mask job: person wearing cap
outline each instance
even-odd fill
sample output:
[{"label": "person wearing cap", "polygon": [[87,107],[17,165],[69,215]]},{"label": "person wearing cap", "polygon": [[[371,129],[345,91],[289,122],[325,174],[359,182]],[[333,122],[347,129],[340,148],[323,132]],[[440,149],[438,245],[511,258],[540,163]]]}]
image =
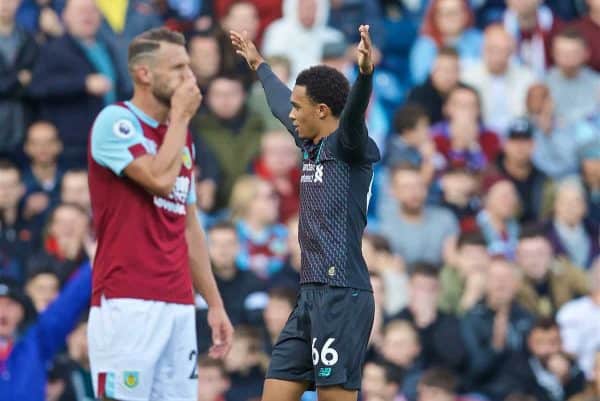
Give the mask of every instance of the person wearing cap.
[{"label": "person wearing cap", "polygon": [[521,207],[519,218],[520,222],[534,221],[548,214],[551,207],[552,184],[548,177],[534,165],[532,158],[535,147],[534,138],[534,126],[528,118],[520,117],[512,122],[509,128],[503,151],[496,164],[496,170],[493,174],[500,174],[506,177],[514,184],[520,199]]},{"label": "person wearing cap", "polygon": [[88,263],[81,265],[79,270],[65,286],[58,298],[42,313],[35,319],[28,319],[31,308],[30,300],[14,283],[6,280],[0,282],[0,400],[5,401],[36,401],[43,400],[45,396],[47,378],[46,367],[53,359],[55,355],[64,344],[67,336],[89,303],[91,291],[91,269]]}]

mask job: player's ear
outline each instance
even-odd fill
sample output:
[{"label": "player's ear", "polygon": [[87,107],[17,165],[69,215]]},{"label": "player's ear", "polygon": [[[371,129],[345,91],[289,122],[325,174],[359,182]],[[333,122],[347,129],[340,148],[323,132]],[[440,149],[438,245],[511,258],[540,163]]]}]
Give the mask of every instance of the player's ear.
[{"label": "player's ear", "polygon": [[320,119],[324,119],[328,117],[331,113],[331,109],[326,104],[322,103],[321,102],[318,106],[318,111],[319,117]]},{"label": "player's ear", "polygon": [[141,84],[145,84],[149,85],[151,83],[151,79],[152,73],[148,65],[144,64],[137,64],[130,68],[131,70],[134,81]]}]

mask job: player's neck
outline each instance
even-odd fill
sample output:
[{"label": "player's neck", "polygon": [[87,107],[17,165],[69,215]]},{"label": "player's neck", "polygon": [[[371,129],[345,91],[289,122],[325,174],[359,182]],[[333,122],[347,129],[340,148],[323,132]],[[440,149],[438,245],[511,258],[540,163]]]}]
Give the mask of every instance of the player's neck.
[{"label": "player's neck", "polygon": [[314,144],[318,144],[322,139],[330,135],[338,129],[339,125],[339,119],[330,118],[323,121],[320,126],[318,134],[314,137],[313,142]]},{"label": "player's neck", "polygon": [[143,92],[136,92],[130,102],[147,115],[156,121],[160,123],[166,123],[169,113],[169,108],[157,100],[154,96],[149,93]]}]

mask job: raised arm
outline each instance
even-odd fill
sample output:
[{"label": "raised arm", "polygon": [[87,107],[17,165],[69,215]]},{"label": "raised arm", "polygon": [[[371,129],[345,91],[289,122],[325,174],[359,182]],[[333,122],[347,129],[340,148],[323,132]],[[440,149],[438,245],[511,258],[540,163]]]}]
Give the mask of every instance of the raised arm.
[{"label": "raised arm", "polygon": [[343,111],[340,118],[340,149],[347,160],[356,160],[364,156],[368,142],[368,134],[365,122],[365,114],[371,94],[372,88],[372,76],[374,68],[372,58],[372,48],[368,25],[362,25],[358,28],[362,37],[357,49],[357,55],[359,70],[359,75],[351,89]]},{"label": "raised arm", "polygon": [[232,44],[237,54],[243,57],[251,69],[257,73],[265,92],[269,106],[273,115],[281,122],[294,137],[298,145],[301,142],[297,135],[293,124],[289,116],[291,109],[290,96],[291,98],[291,92],[287,86],[273,73],[270,67],[261,56],[253,42],[248,39],[245,31],[242,35],[235,31],[230,31],[230,36]]}]

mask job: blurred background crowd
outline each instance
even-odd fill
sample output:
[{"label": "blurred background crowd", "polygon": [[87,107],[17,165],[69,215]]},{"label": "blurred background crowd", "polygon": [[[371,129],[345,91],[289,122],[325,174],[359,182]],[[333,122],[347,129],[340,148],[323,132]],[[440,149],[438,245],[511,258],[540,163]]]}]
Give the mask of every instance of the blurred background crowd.
[{"label": "blurred background crowd", "polygon": [[206,230],[213,270],[236,332],[232,353],[222,362],[203,356],[210,343],[204,299],[196,296],[199,353],[199,401],[258,401],[270,350],[296,301],[300,261],[298,238],[299,153],[285,128],[271,116],[260,84],[228,42],[227,30],[247,31],[282,80],[292,86],[299,71],[320,62],[341,70],[352,82],[357,73],[354,63],[359,23],[370,24],[377,62],[367,125],[383,156],[376,167],[363,250],[369,268],[377,305],[361,399],[365,401],[448,401],[459,400],[522,401],[600,401],[600,0],[0,0],[0,390],[12,380],[4,363],[16,340],[27,338],[45,351],[21,360],[23,371],[41,365],[48,401],[93,400],[86,344],[86,301],[71,291],[95,249],[86,168],[87,136],[96,115],[107,104],[127,99],[133,90],[127,71],[127,45],[136,34],[163,25],[185,33],[194,73],[205,99],[190,127],[197,151],[196,183],[198,216]]}]

